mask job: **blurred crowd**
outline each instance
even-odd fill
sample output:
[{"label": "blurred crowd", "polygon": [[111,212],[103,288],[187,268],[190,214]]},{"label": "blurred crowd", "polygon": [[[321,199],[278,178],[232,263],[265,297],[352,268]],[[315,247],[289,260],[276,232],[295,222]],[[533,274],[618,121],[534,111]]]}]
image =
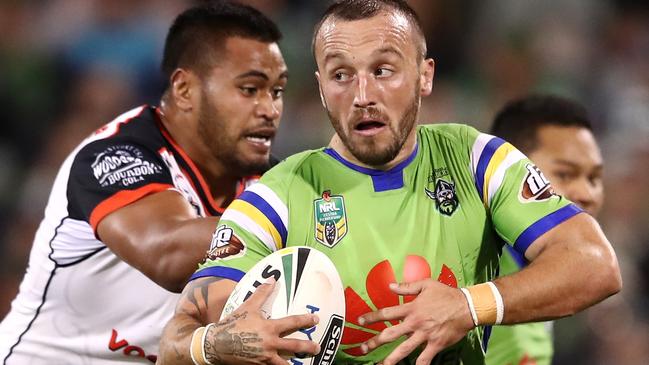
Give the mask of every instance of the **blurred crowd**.
[{"label": "blurred crowd", "polygon": [[[622,293],[573,318],[559,320],[555,325],[556,364],[649,364],[649,168],[649,2],[626,0],[413,0],[408,2],[418,11],[427,34],[429,55],[437,61],[433,94],[422,103],[422,123],[463,122],[487,131],[495,112],[509,99],[533,92],[550,92],[576,99],[590,110],[605,160],[606,203],[600,222],[615,248],[623,271],[624,287]],[[124,111],[144,103],[157,104],[164,83],[158,69],[166,30],[175,15],[195,0],[1,0],[0,5],[0,105],[4,114],[0,145],[0,319],[5,314],[23,276],[34,233],[42,217],[49,190],[60,163],[76,144],[92,131]],[[285,112],[273,152],[279,157],[326,144],[333,133],[319,100],[310,48],[312,28],[328,2],[300,0],[246,0],[276,20],[285,35],[281,45],[291,75],[285,98]]]}]

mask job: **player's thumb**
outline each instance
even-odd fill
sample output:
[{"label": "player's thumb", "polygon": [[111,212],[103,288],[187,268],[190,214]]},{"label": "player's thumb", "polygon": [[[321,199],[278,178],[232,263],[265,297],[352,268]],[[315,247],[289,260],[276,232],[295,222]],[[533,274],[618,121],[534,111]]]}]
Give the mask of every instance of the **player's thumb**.
[{"label": "player's thumb", "polygon": [[395,293],[399,295],[415,295],[419,294],[422,290],[424,286],[424,281],[418,281],[410,282],[394,283],[390,283],[389,286],[391,290]]},{"label": "player's thumb", "polygon": [[252,309],[260,309],[272,293],[274,289],[276,284],[275,280],[271,278],[265,283],[258,286],[253,294],[249,298],[246,302],[248,307]]}]

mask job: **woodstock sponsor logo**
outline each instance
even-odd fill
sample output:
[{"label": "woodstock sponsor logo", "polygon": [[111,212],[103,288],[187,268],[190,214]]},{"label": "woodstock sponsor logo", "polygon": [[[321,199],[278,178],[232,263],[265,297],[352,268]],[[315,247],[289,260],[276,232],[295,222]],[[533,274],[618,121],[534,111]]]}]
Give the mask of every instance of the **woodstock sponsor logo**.
[{"label": "woodstock sponsor logo", "polygon": [[98,155],[91,166],[94,176],[103,188],[118,183],[124,186],[127,186],[144,180],[144,176],[156,174],[162,171],[161,167],[151,162],[142,159],[142,154],[136,147],[125,145],[110,147]]}]

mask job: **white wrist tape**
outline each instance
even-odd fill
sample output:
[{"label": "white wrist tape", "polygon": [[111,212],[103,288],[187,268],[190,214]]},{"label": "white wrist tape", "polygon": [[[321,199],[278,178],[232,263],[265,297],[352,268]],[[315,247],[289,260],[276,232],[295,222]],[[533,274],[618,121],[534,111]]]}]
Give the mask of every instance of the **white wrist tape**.
[{"label": "white wrist tape", "polygon": [[473,300],[469,291],[465,288],[460,288],[460,289],[464,295],[467,301],[470,312],[474,326],[478,326],[478,321],[476,312],[473,304]]},{"label": "white wrist tape", "polygon": [[503,319],[504,313],[504,303],[501,294],[500,294],[498,289],[494,283],[490,281],[491,282],[487,282],[487,283],[490,287],[495,298],[496,304],[496,320],[495,324],[497,325],[501,324]]}]

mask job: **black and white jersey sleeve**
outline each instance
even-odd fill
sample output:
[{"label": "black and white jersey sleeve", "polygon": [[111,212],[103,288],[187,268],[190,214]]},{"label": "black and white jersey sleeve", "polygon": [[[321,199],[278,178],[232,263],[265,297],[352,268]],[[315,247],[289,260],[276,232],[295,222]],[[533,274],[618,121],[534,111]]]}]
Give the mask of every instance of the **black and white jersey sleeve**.
[{"label": "black and white jersey sleeve", "polygon": [[148,145],[144,142],[119,136],[94,141],[80,150],[72,164],[67,194],[70,214],[71,218],[83,220],[89,223],[95,232],[100,221],[109,214],[150,194],[173,188],[173,182],[170,174],[159,154],[154,150],[155,146]]}]

